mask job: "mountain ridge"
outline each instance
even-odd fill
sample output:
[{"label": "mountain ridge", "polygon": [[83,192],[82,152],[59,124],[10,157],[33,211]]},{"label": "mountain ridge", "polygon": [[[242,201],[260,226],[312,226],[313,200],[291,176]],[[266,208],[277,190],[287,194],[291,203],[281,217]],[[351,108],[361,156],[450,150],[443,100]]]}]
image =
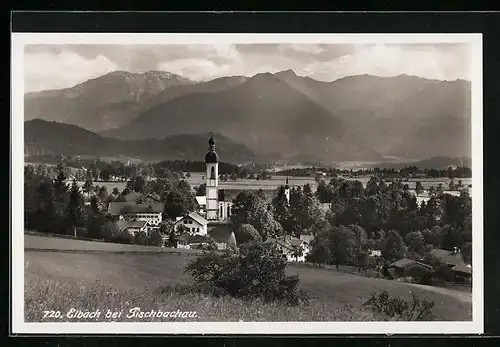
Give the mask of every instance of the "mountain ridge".
[{"label": "mountain ridge", "polygon": [[[80,126],[103,136],[121,139],[134,139],[161,138],[172,135],[218,131],[234,141],[243,143],[261,156],[279,153],[284,161],[299,157],[318,161],[367,160],[379,160],[384,156],[395,156],[413,158],[426,158],[438,155],[454,157],[470,156],[470,82],[465,80],[447,81],[428,79],[403,74],[393,77],[384,77],[369,75],[354,75],[327,82],[297,75],[292,69],[274,73],[261,73],[251,77],[239,76],[223,77],[204,82],[185,83],[180,80],[138,101],[131,98],[106,98],[100,103],[88,97],[74,98],[41,110],[45,117],[35,118],[55,118],[56,113],[71,113],[76,102],[76,117]],[[107,75],[127,80],[128,72],[116,72]],[[86,127],[96,119],[107,126],[103,129],[95,125]],[[28,104],[26,120],[33,117]],[[61,120],[74,124],[74,116]],[[25,98],[33,104],[35,97],[31,95]],[[81,110],[84,103],[92,104]],[[150,75],[162,74],[154,71]]]}]

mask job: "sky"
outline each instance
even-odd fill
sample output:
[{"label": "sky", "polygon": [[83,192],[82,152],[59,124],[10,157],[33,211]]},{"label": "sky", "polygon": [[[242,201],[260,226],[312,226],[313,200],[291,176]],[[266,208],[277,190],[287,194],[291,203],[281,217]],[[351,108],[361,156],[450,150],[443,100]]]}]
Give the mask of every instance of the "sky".
[{"label": "sky", "polygon": [[120,70],[138,73],[154,70],[165,71],[177,74],[195,81],[204,81],[224,76],[235,75],[251,76],[263,72],[276,72],[291,69],[299,76],[306,76],[323,81],[332,81],[346,76],[366,74],[389,77],[404,74],[442,80],[470,79],[469,47],[465,44],[440,44],[255,44],[135,45],[89,44],[46,44],[26,45],[24,58],[25,92],[66,88],[113,71]]}]

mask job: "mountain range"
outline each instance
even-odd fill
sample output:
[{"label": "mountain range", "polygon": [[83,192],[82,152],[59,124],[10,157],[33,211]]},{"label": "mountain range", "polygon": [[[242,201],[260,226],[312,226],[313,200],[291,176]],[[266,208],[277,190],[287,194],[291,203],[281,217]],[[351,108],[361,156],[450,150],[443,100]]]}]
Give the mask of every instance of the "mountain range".
[{"label": "mountain range", "polygon": [[[74,125],[36,119],[24,122],[25,154],[53,153],[68,156],[118,157],[137,158],[150,161],[161,161],[167,159],[173,160],[177,159],[193,161],[203,160],[208,148],[208,134],[196,134],[174,135],[161,139],[131,140],[125,141],[112,138],[107,138]],[[242,163],[254,161],[254,152],[243,145],[236,143],[220,134],[213,134],[216,139],[218,153],[225,162]]]},{"label": "mountain range", "polygon": [[[207,132],[215,132],[233,148],[239,147],[242,152],[234,157],[271,161],[331,163],[337,161],[381,161],[387,156],[420,159],[438,156],[471,157],[470,82],[464,80],[448,81],[431,80],[412,76],[381,77],[368,75],[349,76],[332,82],[324,82],[296,75],[292,70],[273,73],[261,73],[252,77],[229,76],[206,82],[195,82],[175,74],[155,71],[139,74],[118,71],[81,83],[74,87],[61,90],[25,94],[25,120],[41,119],[76,125],[92,132],[93,141],[111,141],[113,151],[122,152],[131,150],[127,143],[146,143],[143,148],[161,143],[166,144],[175,136],[180,136],[180,143],[191,138],[204,138],[200,150],[205,152]],[[38,142],[32,138],[31,148]],[[41,125],[32,122],[31,127]]]}]

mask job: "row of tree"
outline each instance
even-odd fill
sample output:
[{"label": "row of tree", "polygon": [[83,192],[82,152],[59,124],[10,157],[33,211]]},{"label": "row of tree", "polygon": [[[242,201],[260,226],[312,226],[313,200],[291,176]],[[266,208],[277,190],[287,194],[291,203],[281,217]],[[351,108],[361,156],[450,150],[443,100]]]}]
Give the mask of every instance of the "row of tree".
[{"label": "row of tree", "polygon": [[[322,182],[314,194],[309,185],[291,188],[289,201],[287,200],[284,188],[280,187],[272,200],[267,199],[262,191],[240,193],[234,201],[232,220],[234,229],[252,239],[257,238],[247,225],[251,225],[256,231],[260,240],[287,235],[298,237],[301,234],[311,234],[315,236],[312,253],[309,260],[321,263],[365,267],[371,264],[370,250],[381,250],[383,260],[390,262],[406,257],[414,259],[424,259],[433,248],[452,250],[456,247],[461,249],[466,261],[471,262],[472,227],[471,222],[471,199],[467,192],[463,192],[459,197],[437,192],[427,202],[417,206],[416,197],[399,180],[388,184],[374,176],[365,189],[360,181],[348,181],[334,178],[329,184]],[[326,209],[320,202],[325,200],[329,203]]]}]

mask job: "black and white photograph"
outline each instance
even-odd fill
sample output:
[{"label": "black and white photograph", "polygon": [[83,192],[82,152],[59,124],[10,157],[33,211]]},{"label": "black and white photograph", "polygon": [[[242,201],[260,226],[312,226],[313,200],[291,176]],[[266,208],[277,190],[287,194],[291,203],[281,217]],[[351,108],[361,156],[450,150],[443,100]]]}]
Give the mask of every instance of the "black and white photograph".
[{"label": "black and white photograph", "polygon": [[83,34],[12,34],[12,247],[13,333],[292,334],[384,333],[482,333],[483,325],[482,59],[481,34]]}]

